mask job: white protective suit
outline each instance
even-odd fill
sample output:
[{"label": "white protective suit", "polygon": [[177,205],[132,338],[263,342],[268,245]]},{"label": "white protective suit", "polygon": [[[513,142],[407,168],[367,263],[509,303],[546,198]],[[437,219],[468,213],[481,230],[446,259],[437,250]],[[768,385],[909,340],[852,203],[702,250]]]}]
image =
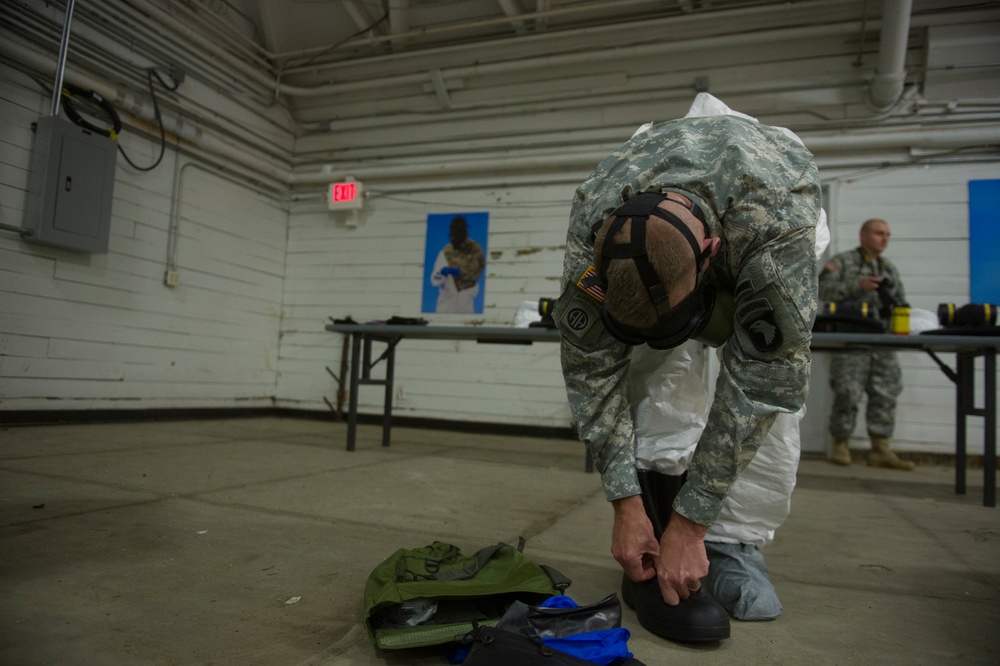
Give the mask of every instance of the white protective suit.
[{"label": "white protective suit", "polygon": [[459,290],[453,277],[442,275],[441,270],[449,265],[443,249],[438,254],[430,278],[431,284],[440,289],[436,305],[436,313],[451,313],[470,314],[475,313],[475,299],[479,291],[478,283],[472,287],[464,290]]}]

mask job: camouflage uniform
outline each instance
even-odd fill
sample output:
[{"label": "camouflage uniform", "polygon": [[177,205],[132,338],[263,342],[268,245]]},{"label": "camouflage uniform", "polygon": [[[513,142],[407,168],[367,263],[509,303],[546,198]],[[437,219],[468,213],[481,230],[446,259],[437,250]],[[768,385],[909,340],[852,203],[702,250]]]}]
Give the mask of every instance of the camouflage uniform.
[{"label": "camouflage uniform", "polygon": [[584,276],[593,261],[591,227],[631,194],[673,188],[694,200],[706,213],[711,234],[722,238],[721,248],[710,264],[709,279],[735,297],[734,333],[724,348],[721,370],[707,424],[689,466],[687,480],[674,503],[674,509],[697,523],[708,525],[715,520],[734,481],[754,456],[778,412],[796,412],[804,403],[809,381],[811,328],[816,312],[817,269],[814,251],[821,196],[817,170],[810,153],[799,143],[774,128],[730,115],[667,121],[635,136],[602,162],[576,192],[572,208],[564,264],[563,289],[553,315],[562,333],[562,361],[569,399],[581,437],[590,448],[608,500],[640,494],[636,471],[633,425],[627,388],[630,349],[609,335],[600,322],[600,293]]},{"label": "camouflage uniform", "polygon": [[[475,313],[475,299],[479,292],[479,280],[485,267],[485,258],[482,246],[471,238],[467,238],[457,244],[449,243],[439,252],[430,276],[431,285],[440,289],[435,311],[439,313]],[[456,276],[441,274],[445,268],[457,268],[460,273]]]},{"label": "camouflage uniform", "polygon": [[468,289],[474,286],[478,280],[485,266],[484,252],[481,245],[470,238],[466,238],[457,248],[451,242],[445,246],[442,251],[449,267],[460,269],[460,275],[455,278],[456,287],[460,291]]},{"label": "camouflage uniform", "polygon": [[[858,410],[858,404],[863,394],[867,392],[866,423],[869,436],[892,437],[894,431],[896,399],[902,391],[901,373],[896,351],[853,351],[836,353],[831,360],[830,385],[835,395],[829,426],[830,433],[836,439],[848,439],[854,431]],[[891,305],[905,303],[906,299],[899,273],[892,263],[881,257],[873,261],[859,248],[836,255],[824,267],[819,278],[820,300],[837,302],[866,303],[886,320]],[[893,283],[884,300],[878,291],[864,292],[858,282],[863,275],[889,276]]]}]

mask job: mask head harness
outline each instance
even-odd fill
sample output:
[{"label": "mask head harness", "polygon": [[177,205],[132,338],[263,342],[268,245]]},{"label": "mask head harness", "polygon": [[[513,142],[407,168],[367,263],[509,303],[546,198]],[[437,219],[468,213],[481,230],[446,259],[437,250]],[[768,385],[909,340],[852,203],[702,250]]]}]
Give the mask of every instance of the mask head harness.
[{"label": "mask head harness", "polygon": [[[632,259],[656,313],[657,320],[653,326],[642,329],[631,327],[616,321],[602,303],[601,314],[604,325],[611,335],[625,344],[634,345],[646,344],[655,349],[670,349],[699,334],[709,322],[716,303],[716,290],[705,278],[701,268],[711,253],[711,248],[702,250],[692,232],[682,220],[672,213],[659,207],[661,201],[668,200],[684,204],[702,224],[707,238],[711,235],[704,214],[699,206],[676,194],[651,192],[633,196],[611,213],[612,221],[601,248],[601,265],[598,269],[601,281],[607,286],[607,267],[611,259]],[[646,225],[651,215],[666,221],[679,231],[690,245],[695,259],[696,287],[672,308],[669,303],[669,294],[648,258],[646,242]],[[630,240],[626,243],[618,243],[613,240],[631,218]],[[601,228],[603,221],[594,227]]]}]

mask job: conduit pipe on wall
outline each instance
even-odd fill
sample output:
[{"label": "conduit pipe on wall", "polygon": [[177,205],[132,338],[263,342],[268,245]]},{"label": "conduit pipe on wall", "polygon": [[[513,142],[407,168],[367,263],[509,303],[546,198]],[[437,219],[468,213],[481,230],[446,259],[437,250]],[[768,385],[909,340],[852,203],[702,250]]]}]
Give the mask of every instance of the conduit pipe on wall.
[{"label": "conduit pipe on wall", "polygon": [[[858,29],[859,21],[846,21],[819,26],[777,29],[714,37],[706,37],[674,42],[667,42],[614,49],[594,49],[584,52],[484,64],[440,70],[444,78],[461,78],[487,74],[501,74],[543,68],[553,68],[604,61],[624,57],[646,57],[701,48],[720,48],[797,38],[810,38],[835,35],[853,35]],[[901,35],[902,46],[896,36],[887,39],[886,62],[881,68],[890,76],[902,69],[911,19],[910,14],[911,0],[904,0],[908,7],[898,10],[893,17],[896,24],[884,27],[889,17],[867,23],[873,29],[881,27],[886,34]],[[376,89],[395,84],[429,83],[432,75],[428,72],[391,77],[379,77],[372,80],[321,85],[311,89],[309,95],[348,92],[366,89]],[[935,16],[919,17],[914,25],[928,26],[935,24]],[[357,62],[337,63],[329,67],[357,68]],[[774,12],[774,7],[763,7],[761,11]],[[975,16],[970,14],[969,21],[975,21]],[[282,88],[283,93],[295,95]],[[897,4],[899,0],[885,0]]]},{"label": "conduit pipe on wall", "polygon": [[1000,126],[992,124],[973,128],[941,129],[913,129],[895,132],[888,132],[881,130],[877,133],[848,135],[839,133],[806,135],[802,137],[805,144],[813,153],[822,151],[837,152],[882,148],[899,148],[940,150],[994,146],[1000,146]]},{"label": "conduit pipe on wall", "polygon": [[[65,79],[78,86],[96,92],[109,102],[147,121],[155,121],[155,113],[151,105],[147,105],[127,92],[120,91],[115,87],[100,80],[71,68],[65,68]],[[57,63],[48,55],[9,39],[0,40],[0,54],[9,58],[43,74],[52,75]],[[187,140],[197,141],[200,130],[178,118],[170,118],[172,121],[169,130]],[[165,127],[169,118],[165,117]]]},{"label": "conduit pipe on wall", "polygon": [[[857,21],[815,27],[784,29],[685,41],[643,45],[477,65],[442,70],[437,73],[439,88],[449,78],[458,78],[515,72],[543,68],[556,68],[602,61],[612,58],[657,56],[683,49],[722,47],[757,43],[762,40],[808,38],[837,34],[851,33],[857,29]],[[901,97],[905,76],[905,59],[913,0],[885,0],[882,22],[874,21],[872,28],[881,25],[882,34],[878,69],[869,92],[871,104],[879,111],[890,109]],[[308,97],[375,89],[396,85],[434,83],[435,72],[415,73],[309,87],[300,87],[280,84],[275,88],[278,94]],[[271,87],[272,81],[268,75],[236,58],[210,40],[204,38],[147,0],[127,0],[135,7],[154,16],[160,21],[261,84]],[[774,8],[762,8],[770,12]]]},{"label": "conduit pipe on wall", "polygon": [[[181,139],[215,155],[223,157],[285,185],[328,183],[342,174],[369,180],[438,177],[472,173],[483,174],[522,169],[543,170],[589,167],[604,159],[606,151],[591,150],[547,156],[504,155],[476,160],[429,163],[425,160],[401,165],[378,166],[361,163],[322,168],[312,173],[294,173],[285,165],[253,155],[242,148],[224,140],[181,118],[168,113],[163,115],[164,127]],[[847,135],[842,133],[802,137],[813,152],[825,150],[836,151],[869,149],[873,146],[907,148],[950,149],[1000,144],[1000,128],[990,126],[979,128],[920,130]],[[73,83],[94,90],[129,113],[148,122],[155,121],[155,113],[151,105],[96,79],[68,68],[65,77]],[[41,54],[10,39],[0,40],[0,53],[33,69],[50,74],[54,71],[55,63],[49,55]]]},{"label": "conduit pipe on wall", "polygon": [[[696,49],[729,48],[779,39],[813,38],[843,34],[853,34],[857,28],[856,22],[794,28],[715,37],[708,37],[684,41],[667,41],[659,43],[626,46],[534,58],[439,69],[443,79],[460,79],[481,76],[515,73],[538,69],[557,71],[567,67],[608,61],[651,58]],[[348,93],[414,83],[433,83],[431,71],[326,85],[309,89],[303,88],[299,94],[309,96]]]},{"label": "conduit pipe on wall", "polygon": [[[825,25],[773,30],[672,42],[639,45],[517,60],[441,69],[440,76],[445,80],[488,75],[513,73],[536,69],[558,70],[565,67],[620,59],[653,57],[694,49],[729,48],[779,40],[806,39],[839,35],[853,35],[858,28],[856,20]],[[881,26],[883,33],[889,35],[880,52],[880,66],[873,87],[877,86],[880,98],[891,95],[891,104],[897,101],[903,89],[905,55],[910,24],[910,7],[913,0],[886,0],[891,3],[908,5],[895,13],[895,22],[889,25],[887,20],[870,22],[872,28]],[[309,96],[339,93],[347,93],[415,83],[433,83],[431,71],[404,75],[380,77],[367,80],[324,85],[313,88],[301,88],[299,93],[281,89],[289,95],[302,94]]]},{"label": "conduit pipe on wall", "polygon": [[872,82],[869,94],[869,101],[877,111],[887,111],[901,98],[905,80],[905,64],[912,7],[912,0],[885,0],[884,4],[877,70]]},{"label": "conduit pipe on wall", "polygon": [[65,66],[68,52],[70,32],[74,5],[74,0],[68,0],[66,7],[58,59],[56,65],[53,90],[50,111],[51,116],[58,116],[64,77]]},{"label": "conduit pipe on wall", "polygon": [[[476,160],[444,162],[433,164],[422,161],[402,165],[382,166],[361,163],[322,168],[310,173],[294,173],[287,166],[252,155],[245,150],[207,132],[187,121],[169,114],[163,114],[164,126],[181,139],[217,156],[223,157],[285,185],[325,184],[345,174],[368,180],[453,176],[472,173],[483,174],[522,169],[546,170],[591,167],[606,156],[606,151],[580,151],[549,156],[500,156]],[[802,137],[808,147],[815,152],[826,150],[831,151],[863,150],[875,147],[946,149],[994,145],[1000,145],[1000,128],[992,126],[977,128],[918,130],[864,134],[824,134]],[[131,114],[148,122],[156,120],[152,106],[100,81],[67,67],[66,78],[73,83],[96,91]],[[33,69],[50,74],[54,71],[55,64],[50,57],[7,39],[0,41],[0,53]]]},{"label": "conduit pipe on wall", "polygon": [[[412,164],[388,166],[370,166],[360,163],[325,168],[315,173],[292,173],[291,184],[313,184],[328,183],[340,177],[351,175],[361,180],[417,178],[523,170],[593,167],[607,156],[606,149],[550,156],[527,157],[521,156],[500,156],[477,160],[462,161],[458,160],[429,164],[423,160]],[[862,134],[800,135],[806,146],[815,153],[821,151],[840,152],[852,150],[862,151],[874,148],[896,148],[953,149],[1000,145],[1000,127],[993,125],[969,129],[912,130],[892,133]]]},{"label": "conduit pipe on wall", "polygon": [[359,180],[393,179],[433,177],[492,172],[497,173],[507,170],[540,170],[579,167],[583,165],[594,166],[607,156],[607,151],[592,151],[569,154],[534,157],[516,156],[499,156],[491,158],[464,161],[460,160],[432,163],[418,161],[411,164],[388,166],[370,166],[360,163],[355,166],[340,165],[325,168],[318,172],[291,174],[291,184],[313,184],[326,183],[350,175]]},{"label": "conduit pipe on wall", "polygon": [[[658,30],[668,27],[675,32],[685,33],[687,23],[706,19],[716,22],[727,20],[739,25],[753,18],[764,17],[769,23],[773,22],[775,11],[781,11],[773,6],[764,6],[723,10],[713,15],[692,13],[687,16],[662,17],[650,20],[637,19],[630,24],[615,24],[581,28],[553,33],[538,33],[529,39],[534,39],[557,35],[563,38],[569,37],[584,43],[601,43],[601,37],[610,31],[615,32],[638,30],[643,34],[656,34]],[[593,5],[525,13],[487,20],[500,23],[509,22],[514,23],[547,18],[550,12],[568,12],[591,9]],[[793,10],[799,14],[809,12],[812,6],[851,5],[857,0],[814,0],[800,4]],[[446,60],[453,56],[454,45],[419,50],[419,56],[440,56]],[[344,68],[350,69],[357,62],[348,60],[309,66],[315,71]],[[305,56],[323,49],[314,48],[292,52],[280,53],[271,56],[276,60]],[[339,45],[346,48],[369,43],[374,40],[366,38],[359,38]],[[621,0],[613,0],[603,5],[617,9],[627,3]],[[422,36],[431,32],[425,29],[408,36],[411,37]],[[462,28],[476,25],[477,21],[456,26]],[[720,19],[717,14],[723,12],[725,19]],[[289,73],[301,71],[290,67]],[[375,56],[371,60],[379,60],[383,57]],[[392,39],[391,35],[380,40]],[[440,30],[451,30],[450,26]]]},{"label": "conduit pipe on wall", "polygon": [[[224,157],[285,184],[289,182],[290,170],[287,164],[282,164],[251,154],[241,147],[227,141],[176,115],[160,111],[165,131],[216,155]],[[156,121],[156,114],[153,105],[113,86],[70,68],[65,69],[65,78],[71,83],[96,92],[109,102],[132,117],[151,123]],[[9,39],[0,40],[0,54],[42,73],[52,75],[57,64],[47,54],[43,54]]]},{"label": "conduit pipe on wall", "polygon": [[[98,46],[100,52],[111,56],[128,68],[132,68],[146,72],[153,70],[163,73],[162,65],[138,53],[129,39],[123,43],[108,38],[106,32],[113,32],[112,26],[105,26],[105,33],[80,21],[76,21],[73,30],[77,39]],[[178,52],[189,49],[183,49],[167,35],[156,37],[158,47],[169,52]],[[35,12],[56,24],[62,15],[53,7],[46,6],[33,8]],[[288,131],[288,127],[284,126],[262,113],[261,115],[270,122],[276,123],[284,131]],[[253,144],[254,130],[241,130],[252,135],[248,143]],[[150,29],[157,27],[151,22],[147,22]],[[79,47],[75,50],[78,54],[85,49]],[[204,84],[211,90],[218,89],[208,84]],[[105,2],[118,2],[118,0],[105,0]],[[206,80],[210,80],[211,76],[206,74]],[[114,10],[113,4],[109,12]]]}]

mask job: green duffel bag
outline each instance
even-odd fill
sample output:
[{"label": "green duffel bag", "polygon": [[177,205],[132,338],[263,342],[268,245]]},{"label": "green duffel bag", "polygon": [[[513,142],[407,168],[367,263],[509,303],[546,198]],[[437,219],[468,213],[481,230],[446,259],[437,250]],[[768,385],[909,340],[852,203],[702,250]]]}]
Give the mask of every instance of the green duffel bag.
[{"label": "green duffel bag", "polygon": [[398,550],[374,569],[367,580],[364,593],[364,622],[369,639],[379,649],[396,649],[429,646],[455,641],[478,625],[494,626],[514,600],[534,605],[551,596],[562,594],[571,581],[551,567],[535,564],[523,555],[525,540],[521,539],[517,548],[501,543],[480,550],[473,555],[464,555],[452,544],[438,542],[419,548]]}]

